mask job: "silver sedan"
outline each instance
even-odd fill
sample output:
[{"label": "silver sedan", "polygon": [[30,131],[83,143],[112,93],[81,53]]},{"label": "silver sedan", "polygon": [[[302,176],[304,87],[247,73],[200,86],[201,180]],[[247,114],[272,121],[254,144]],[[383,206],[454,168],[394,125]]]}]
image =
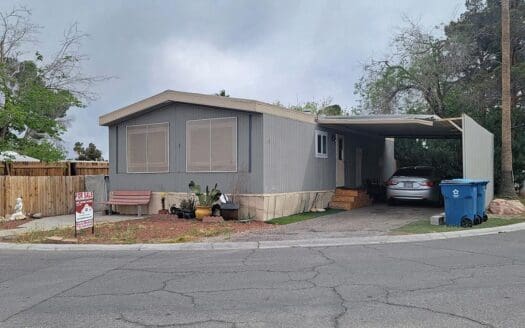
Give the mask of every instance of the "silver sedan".
[{"label": "silver sedan", "polygon": [[397,200],[414,200],[429,201],[435,203],[440,203],[442,198],[440,193],[439,180],[433,167],[425,166],[416,166],[414,167],[407,167],[401,168],[395,172],[393,176],[387,181],[387,200],[391,205],[395,204]]}]

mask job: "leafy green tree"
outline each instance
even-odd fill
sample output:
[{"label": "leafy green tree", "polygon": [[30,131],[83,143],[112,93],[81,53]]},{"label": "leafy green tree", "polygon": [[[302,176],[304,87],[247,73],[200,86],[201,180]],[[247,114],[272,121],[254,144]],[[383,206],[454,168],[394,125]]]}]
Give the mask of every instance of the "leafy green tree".
[{"label": "leafy green tree", "polygon": [[[329,97],[318,101],[311,101],[301,104],[294,105],[287,107],[290,109],[303,112],[309,112],[315,115],[337,116],[346,115],[344,111],[340,106],[336,104],[332,104],[333,98]],[[280,102],[275,103],[282,106]]]},{"label": "leafy green tree", "polygon": [[81,74],[80,65],[84,57],[78,53],[78,48],[85,35],[79,32],[74,24],[66,30],[64,39],[56,53],[47,60],[40,52],[34,51],[33,58],[22,57],[23,51],[33,46],[40,27],[30,22],[30,11],[24,8],[16,8],[7,12],[0,12],[0,150],[14,150],[44,160],[52,160],[63,159],[65,155],[64,149],[59,146],[61,136],[66,130],[66,116],[69,109],[76,107],[83,107],[85,102],[94,96],[89,92],[89,85],[104,78],[88,77]]},{"label": "leafy green tree", "polygon": [[344,113],[342,109],[339,104],[333,104],[335,105],[330,105],[325,107],[321,110],[321,114],[323,115],[330,116],[339,116],[344,115]]},{"label": "leafy green tree", "polygon": [[77,156],[76,160],[91,161],[103,161],[102,152],[98,149],[96,147],[93,143],[89,143],[88,147],[84,147],[82,142],[76,142],[73,149]]}]

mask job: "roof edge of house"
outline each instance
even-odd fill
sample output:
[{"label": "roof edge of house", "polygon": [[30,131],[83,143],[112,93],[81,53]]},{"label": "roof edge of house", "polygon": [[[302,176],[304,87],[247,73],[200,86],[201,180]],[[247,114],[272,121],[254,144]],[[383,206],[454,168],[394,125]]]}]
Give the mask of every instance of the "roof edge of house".
[{"label": "roof edge of house", "polygon": [[176,102],[229,109],[258,113],[262,113],[314,124],[316,120],[314,115],[293,110],[255,100],[220,96],[169,90],[165,91],[103,115],[99,116],[99,125],[104,126],[108,126],[119,122],[130,116],[134,115],[146,110],[165,103]]}]

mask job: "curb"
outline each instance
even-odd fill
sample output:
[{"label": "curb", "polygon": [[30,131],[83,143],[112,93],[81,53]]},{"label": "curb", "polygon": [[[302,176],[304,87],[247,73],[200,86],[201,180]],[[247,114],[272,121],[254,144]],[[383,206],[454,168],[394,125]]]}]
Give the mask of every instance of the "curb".
[{"label": "curb", "polygon": [[481,236],[508,232],[521,231],[525,230],[525,222],[498,227],[459,231],[410,235],[399,235],[360,237],[336,238],[326,238],[303,240],[266,241],[252,242],[214,242],[192,243],[170,244],[123,244],[116,245],[102,244],[30,244],[0,243],[0,250],[20,250],[43,251],[187,251],[210,250],[237,250],[270,249],[301,247],[327,247],[384,244],[415,242],[439,240],[454,238]]}]

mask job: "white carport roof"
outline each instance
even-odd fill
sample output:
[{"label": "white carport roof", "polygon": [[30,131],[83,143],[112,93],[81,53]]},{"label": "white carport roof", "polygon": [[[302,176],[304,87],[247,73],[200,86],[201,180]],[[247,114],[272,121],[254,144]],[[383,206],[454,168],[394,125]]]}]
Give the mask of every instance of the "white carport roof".
[{"label": "white carport roof", "polygon": [[343,128],[347,130],[359,133],[376,135],[386,137],[395,137],[400,138],[404,137],[413,138],[461,138],[462,132],[462,117],[443,119],[435,115],[375,115],[373,116],[320,116],[317,121],[320,125],[336,128]]},{"label": "white carport roof", "polygon": [[492,134],[464,113],[461,117],[444,119],[434,115],[387,115],[365,116],[344,116],[330,117],[322,116],[317,119],[318,124],[324,126],[371,136],[379,136],[387,138],[437,138],[441,139],[460,138],[462,143],[463,178],[488,180],[486,196],[486,205],[493,198],[494,188],[493,172],[494,168],[494,143]]}]

